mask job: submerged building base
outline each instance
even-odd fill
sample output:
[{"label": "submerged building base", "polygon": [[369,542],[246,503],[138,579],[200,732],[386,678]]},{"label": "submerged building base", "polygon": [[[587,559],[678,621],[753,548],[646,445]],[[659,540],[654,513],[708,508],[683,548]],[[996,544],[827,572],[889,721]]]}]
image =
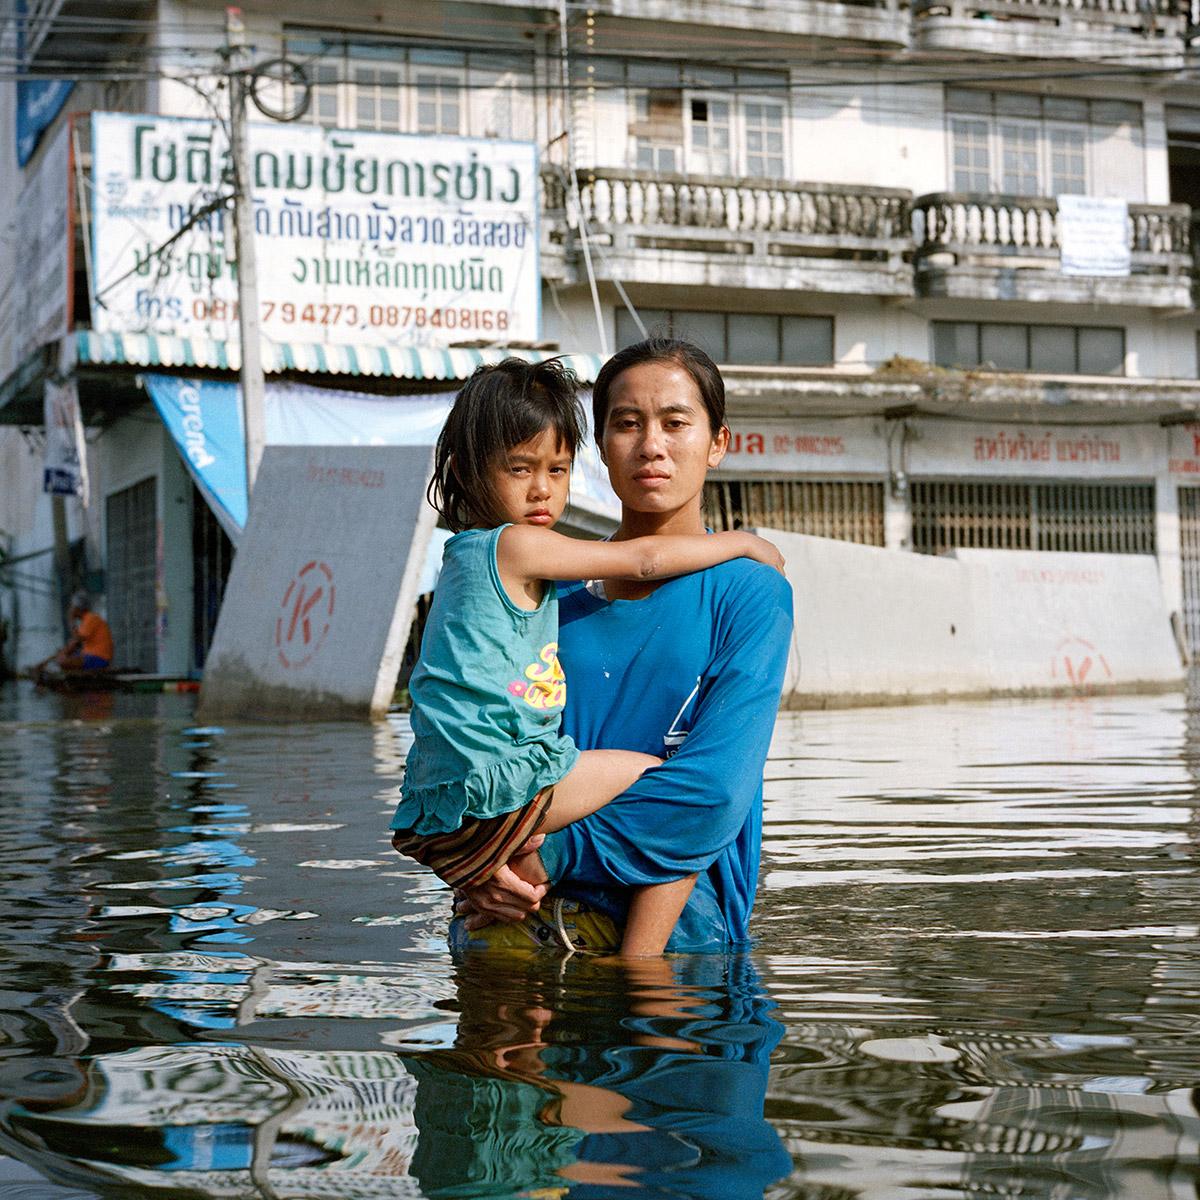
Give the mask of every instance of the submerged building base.
[{"label": "submerged building base", "polygon": [[783,552],[794,593],[796,626],[782,703],[789,708],[839,707],[965,699],[1162,691],[1184,688],[1186,675],[1152,556],[984,550],[959,550],[954,557],[931,557],[803,535],[762,530]]}]

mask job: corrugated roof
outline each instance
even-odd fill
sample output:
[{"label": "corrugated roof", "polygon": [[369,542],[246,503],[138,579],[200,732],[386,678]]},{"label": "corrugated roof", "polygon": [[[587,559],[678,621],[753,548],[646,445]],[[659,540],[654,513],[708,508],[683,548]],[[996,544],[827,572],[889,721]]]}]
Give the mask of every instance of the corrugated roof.
[{"label": "corrugated roof", "polygon": [[[512,357],[535,363],[558,356],[585,382],[593,382],[604,360],[598,354],[561,354],[551,351],[492,348],[459,348],[445,349],[276,343],[263,341],[263,367],[266,374],[294,371],[324,374],[449,381],[468,378],[477,366]],[[83,330],[76,333],[78,362],[99,365],[237,370],[241,366],[238,344],[209,339],[148,334],[117,334]]]}]

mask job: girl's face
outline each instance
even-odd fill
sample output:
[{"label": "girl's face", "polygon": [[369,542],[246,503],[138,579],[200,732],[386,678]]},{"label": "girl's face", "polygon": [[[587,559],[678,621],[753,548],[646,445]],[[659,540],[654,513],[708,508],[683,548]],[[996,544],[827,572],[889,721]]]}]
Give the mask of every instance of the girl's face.
[{"label": "girl's face", "polygon": [[500,522],[551,528],[560,518],[567,504],[572,456],[554,429],[545,429],[531,439],[512,448],[492,464],[491,481],[499,511],[497,515]]}]

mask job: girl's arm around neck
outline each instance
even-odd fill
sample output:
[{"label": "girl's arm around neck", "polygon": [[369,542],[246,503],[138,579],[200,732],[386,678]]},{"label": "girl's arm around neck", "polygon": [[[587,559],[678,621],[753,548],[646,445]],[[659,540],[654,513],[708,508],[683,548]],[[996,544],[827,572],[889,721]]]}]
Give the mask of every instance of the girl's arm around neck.
[{"label": "girl's arm around neck", "polygon": [[500,534],[497,552],[498,567],[506,585],[520,585],[533,580],[568,581],[605,578],[640,581],[664,579],[701,570],[738,557],[747,557],[783,570],[783,559],[772,544],[744,530],[701,535],[660,535],[608,542],[577,539],[532,526],[511,525]]}]

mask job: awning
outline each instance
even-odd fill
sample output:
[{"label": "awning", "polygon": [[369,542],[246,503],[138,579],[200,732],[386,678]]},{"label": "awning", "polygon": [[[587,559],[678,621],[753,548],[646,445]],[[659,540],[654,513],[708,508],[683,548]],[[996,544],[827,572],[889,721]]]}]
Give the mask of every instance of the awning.
[{"label": "awning", "polygon": [[[468,378],[480,364],[492,364],[511,356],[534,363],[558,356],[584,382],[593,382],[604,360],[600,355],[582,353],[562,354],[547,350],[488,348],[460,348],[442,349],[276,343],[263,340],[263,372],[273,374],[295,371],[334,375],[386,377],[435,381],[451,381]],[[198,369],[239,370],[241,353],[236,342],[149,334],[115,334],[83,330],[76,333],[79,364]]]}]

